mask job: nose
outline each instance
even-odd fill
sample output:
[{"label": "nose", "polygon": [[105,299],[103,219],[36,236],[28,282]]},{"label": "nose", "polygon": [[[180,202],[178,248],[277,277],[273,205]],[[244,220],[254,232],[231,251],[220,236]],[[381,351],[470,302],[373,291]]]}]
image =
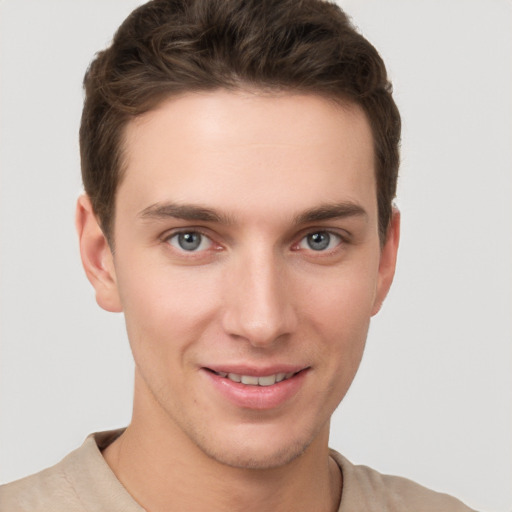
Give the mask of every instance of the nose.
[{"label": "nose", "polygon": [[227,283],[225,307],[223,314],[223,328],[230,336],[246,340],[254,347],[262,348],[270,346],[294,331],[297,325],[297,317],[293,305],[291,288],[285,264],[270,251],[261,251],[237,259],[229,270],[229,275],[225,277]]}]

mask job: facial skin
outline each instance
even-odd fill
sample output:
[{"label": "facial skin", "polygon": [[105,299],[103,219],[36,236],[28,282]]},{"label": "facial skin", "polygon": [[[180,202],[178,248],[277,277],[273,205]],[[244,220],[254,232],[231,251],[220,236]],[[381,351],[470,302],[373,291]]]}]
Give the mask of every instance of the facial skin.
[{"label": "facial skin", "polygon": [[[85,197],[79,201],[77,220],[85,269],[96,290],[98,304],[109,311],[123,311],[136,366],[135,403],[131,432],[149,433],[193,457],[205,457],[225,467],[260,469],[283,468],[311,452],[326,455],[330,417],[348,390],[361,360],[371,316],[377,312],[392,282],[398,242],[398,215],[395,211],[386,244],[379,242],[372,135],[364,113],[355,106],[341,107],[319,96],[217,91],[173,98],[127,125],[125,149],[126,173],[117,193],[114,233],[115,253],[111,253]],[[288,381],[268,387],[245,387],[215,374],[211,370],[256,376],[299,371]]]}]

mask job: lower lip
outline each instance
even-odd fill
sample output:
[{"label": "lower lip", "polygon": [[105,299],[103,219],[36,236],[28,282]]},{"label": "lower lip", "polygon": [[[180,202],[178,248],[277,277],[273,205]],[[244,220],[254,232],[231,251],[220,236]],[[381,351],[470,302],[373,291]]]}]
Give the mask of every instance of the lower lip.
[{"label": "lower lip", "polygon": [[284,404],[294,397],[303,385],[308,370],[303,370],[291,377],[278,383],[268,386],[245,385],[220,376],[204,368],[203,371],[220,394],[238,407],[257,410],[263,410],[276,408]]}]

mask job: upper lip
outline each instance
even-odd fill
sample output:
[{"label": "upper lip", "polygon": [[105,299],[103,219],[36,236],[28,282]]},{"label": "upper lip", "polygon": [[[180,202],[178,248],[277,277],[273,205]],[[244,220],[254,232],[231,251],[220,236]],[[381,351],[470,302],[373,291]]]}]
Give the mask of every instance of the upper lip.
[{"label": "upper lip", "polygon": [[241,375],[259,377],[274,375],[280,373],[297,373],[308,368],[308,365],[281,364],[277,364],[268,366],[260,367],[244,364],[215,364],[204,366],[202,367],[217,373],[231,373]]}]

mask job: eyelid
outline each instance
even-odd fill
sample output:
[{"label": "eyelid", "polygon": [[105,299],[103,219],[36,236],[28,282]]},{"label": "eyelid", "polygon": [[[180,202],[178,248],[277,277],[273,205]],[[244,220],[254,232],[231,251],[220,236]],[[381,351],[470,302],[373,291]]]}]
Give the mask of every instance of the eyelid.
[{"label": "eyelid", "polygon": [[[179,251],[194,253],[198,253],[203,252],[210,248],[213,243],[211,239],[204,235],[200,233],[196,232],[186,232],[184,233],[176,233],[168,238],[167,241],[169,244]],[[192,234],[197,236],[199,240],[198,246],[192,249],[188,250],[184,247],[182,247],[180,242],[183,242],[180,239],[181,235]]]},{"label": "eyelid", "polygon": [[[217,250],[221,249],[222,247],[207,230],[201,227],[191,226],[184,226],[171,229],[165,232],[159,237],[162,242],[167,244],[180,253],[192,255],[198,255],[204,253],[213,248]],[[204,249],[193,251],[187,251],[184,249],[176,247],[170,243],[171,239],[183,233],[196,233],[207,239],[209,243],[208,247]]]},{"label": "eyelid", "polygon": [[162,233],[159,237],[160,241],[165,241],[181,233],[198,233],[210,239],[212,239],[211,235],[208,234],[204,228],[193,226],[181,226],[179,227],[171,228]]},{"label": "eyelid", "polygon": [[[297,241],[293,243],[292,250],[298,251],[300,249],[319,256],[331,254],[336,251],[339,247],[350,243],[351,235],[344,230],[324,227],[313,227],[303,230],[296,238]],[[307,237],[317,233],[326,233],[339,239],[339,241],[334,248],[316,251],[310,248],[301,248],[299,246]]]}]

